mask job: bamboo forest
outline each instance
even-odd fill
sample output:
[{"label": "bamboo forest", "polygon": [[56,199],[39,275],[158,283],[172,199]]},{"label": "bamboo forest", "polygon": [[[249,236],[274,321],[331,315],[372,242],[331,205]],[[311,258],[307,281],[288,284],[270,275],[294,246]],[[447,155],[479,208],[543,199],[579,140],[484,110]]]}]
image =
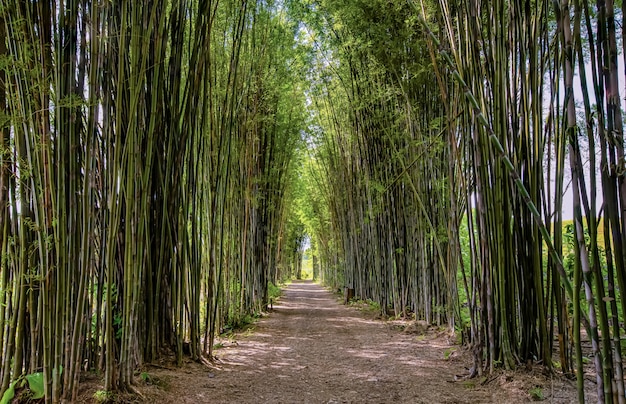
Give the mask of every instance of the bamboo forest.
[{"label": "bamboo forest", "polygon": [[[488,386],[500,374],[514,379],[526,369],[538,368],[541,376],[568,382],[578,402],[625,403],[626,303],[626,168],[624,127],[626,2],[616,0],[0,0],[0,403],[84,401],[83,386],[97,385],[86,397],[94,402],[116,402],[113,397],[140,397],[151,365],[183,370],[189,361],[211,369],[220,365],[223,333],[287,312],[278,288],[309,287],[298,280],[307,276],[350,306],[352,300],[373,308],[380,320],[404,320],[444,333],[453,341],[444,355],[466,355],[455,366],[460,381],[441,385]],[[217,395],[237,372],[204,375],[221,381],[200,402],[222,402]],[[360,396],[343,402],[411,402],[400,398]],[[315,394],[293,402],[342,402],[315,400]],[[286,344],[289,338],[276,337],[267,344]],[[415,365],[406,371],[435,372]],[[260,397],[257,402],[292,402]],[[549,387],[534,398],[544,399]]]}]

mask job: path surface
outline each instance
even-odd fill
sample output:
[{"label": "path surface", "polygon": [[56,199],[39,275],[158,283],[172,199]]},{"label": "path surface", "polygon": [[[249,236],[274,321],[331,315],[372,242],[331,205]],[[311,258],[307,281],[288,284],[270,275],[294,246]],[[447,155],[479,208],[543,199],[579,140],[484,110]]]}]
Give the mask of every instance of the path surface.
[{"label": "path surface", "polygon": [[[444,359],[454,348],[444,336],[433,333],[421,335],[404,331],[396,324],[373,319],[373,315],[340,304],[337,298],[318,285],[310,282],[297,282],[290,285],[270,316],[263,318],[249,335],[241,337],[237,342],[215,351],[219,361],[219,369],[206,369],[174,373],[168,383],[173,402],[181,403],[443,403],[512,402],[529,402],[527,386],[516,390],[514,385],[506,390],[500,387],[497,380],[481,385],[479,381],[454,381],[456,374],[466,374],[467,357],[459,360],[454,353],[449,360]],[[558,399],[558,392],[547,385],[546,396],[551,394],[554,402],[565,402]]]}]

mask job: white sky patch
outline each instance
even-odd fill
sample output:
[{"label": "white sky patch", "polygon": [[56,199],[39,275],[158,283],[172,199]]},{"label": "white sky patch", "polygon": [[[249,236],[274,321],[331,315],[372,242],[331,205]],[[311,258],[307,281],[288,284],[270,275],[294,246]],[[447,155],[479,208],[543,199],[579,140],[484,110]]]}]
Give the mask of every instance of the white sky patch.
[{"label": "white sky patch", "polygon": [[[585,179],[587,190],[587,197],[591,199],[590,180],[592,175],[596,177],[597,185],[598,183],[596,198],[598,212],[601,208],[603,203],[599,163],[600,163],[599,146],[597,146],[596,154],[596,163],[597,167],[590,167],[589,160],[588,150],[584,151],[583,159]],[[573,195],[571,187],[571,171],[568,157],[566,155],[565,166],[567,171],[564,184],[563,207],[562,212],[564,220],[573,220]],[[574,95],[576,106],[577,114],[584,113],[582,85],[580,78],[579,70],[577,67],[574,79]],[[618,55],[618,74],[620,94],[620,98],[622,101],[622,111],[624,111],[626,90],[624,81],[625,77],[624,62],[623,55]],[[587,88],[590,100],[592,111],[596,102],[592,78],[592,66],[590,60],[585,63],[585,69],[587,81]],[[561,83],[559,95],[561,106],[564,106],[565,97],[563,85]],[[551,191],[551,195],[554,195],[554,189],[555,185],[553,181],[550,185]],[[544,100],[544,106],[547,110],[549,106],[549,100]],[[586,133],[579,135],[586,138]],[[557,111],[559,114],[563,111]]]}]

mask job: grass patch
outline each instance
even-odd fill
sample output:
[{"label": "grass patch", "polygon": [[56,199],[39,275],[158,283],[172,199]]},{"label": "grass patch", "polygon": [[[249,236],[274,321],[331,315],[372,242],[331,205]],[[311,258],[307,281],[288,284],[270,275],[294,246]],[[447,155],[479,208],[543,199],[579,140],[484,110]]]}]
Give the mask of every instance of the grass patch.
[{"label": "grass patch", "polygon": [[444,351],[444,360],[449,360],[449,359],[451,356],[456,350],[456,348],[449,348]]},{"label": "grass patch", "polygon": [[348,305],[357,307],[359,309],[366,312],[381,312],[381,305],[376,302],[370,299],[366,299],[364,300],[356,298],[352,298],[348,303]]},{"label": "grass patch", "polygon": [[464,388],[472,390],[476,388],[476,383],[473,381],[468,381],[470,380],[466,381],[465,381],[462,383]]},{"label": "grass patch", "polygon": [[283,289],[271,282],[269,282],[268,285],[268,299],[270,306],[278,300],[283,294]]},{"label": "grass patch", "polygon": [[228,335],[235,331],[242,330],[246,329],[257,321],[260,315],[256,313],[252,314],[246,314],[233,319],[228,323],[224,327],[222,330],[222,334]]},{"label": "grass patch", "polygon": [[113,392],[105,390],[97,390],[93,395],[93,397],[96,403],[100,403],[101,404],[106,403],[110,403],[115,401],[115,395]]},{"label": "grass patch", "polygon": [[545,400],[545,395],[544,397],[543,389],[539,387],[535,387],[529,391],[530,398],[534,401],[541,401]]}]

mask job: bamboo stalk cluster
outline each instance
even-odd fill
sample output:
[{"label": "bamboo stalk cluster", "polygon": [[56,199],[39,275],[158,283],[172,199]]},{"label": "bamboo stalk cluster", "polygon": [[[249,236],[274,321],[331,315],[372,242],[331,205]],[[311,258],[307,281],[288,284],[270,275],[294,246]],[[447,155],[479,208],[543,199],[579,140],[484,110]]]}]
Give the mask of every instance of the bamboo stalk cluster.
[{"label": "bamboo stalk cluster", "polygon": [[[328,206],[326,236],[311,231],[329,247],[321,256],[322,275],[330,285],[354,288],[357,297],[379,303],[382,313],[414,314],[416,318],[439,324],[448,322],[472,348],[474,359],[471,376],[535,362],[577,377],[580,401],[584,401],[584,361],[591,361],[596,374],[597,397],[600,402],[624,402],[623,360],[625,266],[623,234],[626,222],[621,210],[626,203],[623,170],[623,122],[621,100],[624,90],[617,64],[622,33],[614,1],[510,1],[443,0],[396,2],[315,2],[307,24],[323,39],[317,53],[317,75],[312,84],[317,98],[315,113],[319,129],[316,172],[325,194],[321,200]],[[571,206],[574,220],[567,224],[562,215]]]},{"label": "bamboo stalk cluster", "polygon": [[82,371],[103,371],[106,390],[132,389],[134,369],[163,355],[167,347],[181,364],[184,352],[196,359],[212,355],[213,337],[225,324],[237,322],[267,307],[267,285],[289,275],[291,254],[283,254],[283,245],[300,236],[286,227],[292,160],[301,146],[305,117],[299,74],[302,63],[294,39],[295,25],[271,2],[225,1],[15,1],[0,1],[0,285],[0,393],[21,375],[43,371],[48,403],[76,399]]},{"label": "bamboo stalk cluster", "polygon": [[323,202],[327,204],[328,224],[321,233],[311,230],[319,245],[331,245],[324,232],[332,234],[332,247],[320,252],[323,278],[333,286],[353,288],[357,297],[375,301],[384,313],[389,311],[398,315],[412,313],[429,322],[453,325],[456,293],[456,272],[460,255],[453,239],[459,220],[450,214],[459,201],[460,184],[450,184],[447,180],[455,167],[457,151],[450,142],[449,121],[440,90],[440,84],[429,69],[430,55],[423,38],[417,37],[418,22],[412,16],[412,9],[405,4],[391,6],[382,2],[354,5],[323,2],[321,21],[310,21],[313,30],[319,24],[317,36],[327,32],[317,56],[317,75],[313,80],[314,115],[321,130],[315,138],[316,175],[324,193]]}]

